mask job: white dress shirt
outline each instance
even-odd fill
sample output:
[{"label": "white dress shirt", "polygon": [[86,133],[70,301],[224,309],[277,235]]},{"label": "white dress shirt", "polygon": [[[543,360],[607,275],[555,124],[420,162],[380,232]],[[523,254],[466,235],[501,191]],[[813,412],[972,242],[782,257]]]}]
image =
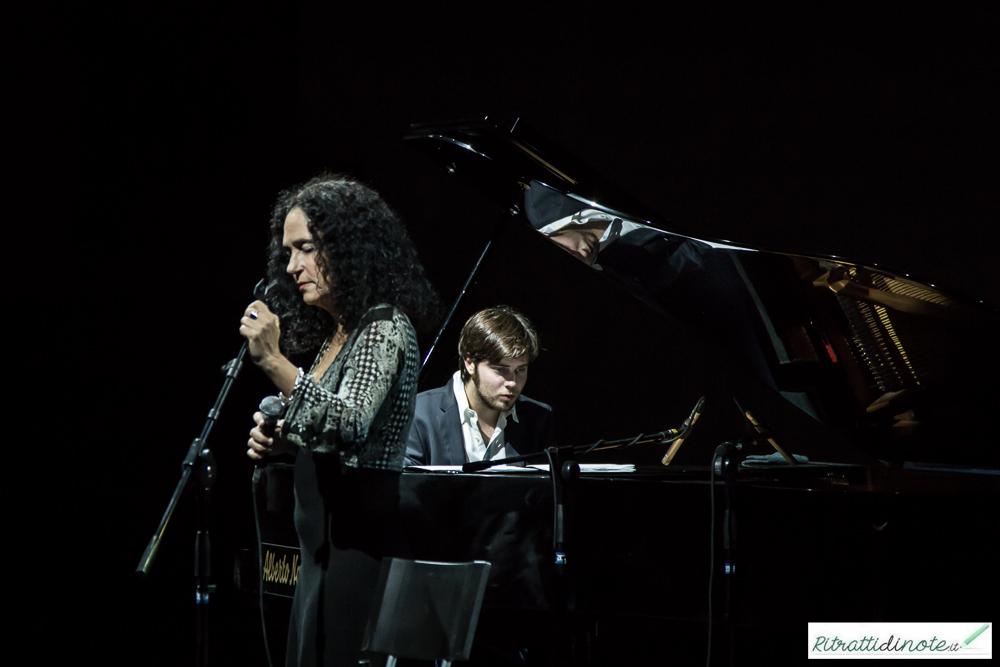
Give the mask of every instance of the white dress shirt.
[{"label": "white dress shirt", "polygon": [[453,387],[461,421],[467,462],[474,462],[486,459],[506,458],[504,430],[509,417],[518,423],[515,404],[510,410],[502,411],[500,415],[489,443],[485,443],[478,424],[478,415],[470,406],[460,371],[456,371],[453,377]]}]

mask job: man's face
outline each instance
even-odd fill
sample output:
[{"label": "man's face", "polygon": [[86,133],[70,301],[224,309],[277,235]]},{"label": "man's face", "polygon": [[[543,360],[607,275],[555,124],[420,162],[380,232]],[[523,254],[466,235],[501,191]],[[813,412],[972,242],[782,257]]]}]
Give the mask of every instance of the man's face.
[{"label": "man's face", "polygon": [[594,264],[600,248],[600,240],[608,223],[603,221],[598,226],[569,225],[548,235],[551,240],[561,246],[575,257],[589,266]]},{"label": "man's face", "polygon": [[482,403],[494,409],[503,411],[511,409],[522,390],[527,378],[528,368],[528,354],[514,358],[506,357],[495,363],[484,361],[474,364],[468,358],[464,361],[466,370],[470,375],[479,399]]}]

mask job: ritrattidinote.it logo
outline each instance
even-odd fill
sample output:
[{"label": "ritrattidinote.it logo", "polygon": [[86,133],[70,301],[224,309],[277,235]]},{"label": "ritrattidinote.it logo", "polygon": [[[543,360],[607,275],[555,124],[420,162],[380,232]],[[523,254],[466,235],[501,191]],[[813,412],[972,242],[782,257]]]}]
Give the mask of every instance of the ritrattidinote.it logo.
[{"label": "ritrattidinote.it logo", "polygon": [[808,658],[813,659],[861,658],[883,658],[890,659],[909,658],[988,659],[992,657],[992,622],[973,623],[809,623],[809,640]]}]

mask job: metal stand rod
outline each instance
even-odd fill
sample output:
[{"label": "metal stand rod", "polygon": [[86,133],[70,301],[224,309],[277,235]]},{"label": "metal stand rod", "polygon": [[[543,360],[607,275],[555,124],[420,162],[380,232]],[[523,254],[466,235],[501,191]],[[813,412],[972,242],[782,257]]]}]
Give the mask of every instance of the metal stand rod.
[{"label": "metal stand rod", "polygon": [[488,241],[474,267],[472,271],[467,278],[458,296],[452,305],[443,323],[439,328],[436,336],[429,348],[421,365],[419,374],[422,375],[425,367],[430,357],[438,343],[442,334],[450,322],[461,300],[468,289],[471,282],[491,245],[491,241]]},{"label": "metal stand rod", "polygon": [[[189,482],[198,492],[198,529],[195,540],[195,563],[194,567],[196,615],[196,664],[200,667],[208,666],[208,654],[209,602],[215,587],[211,582],[211,556],[209,526],[210,491],[216,476],[215,458],[206,444],[232,386],[240,372],[249,344],[244,340],[237,356],[223,367],[225,378],[215,403],[209,412],[199,437],[193,440],[182,463],[181,475],[158,527],[147,546],[136,569],[137,574],[146,577],[149,573],[168,524],[173,515],[181,496]],[[254,297],[262,301],[266,295],[265,280],[260,280],[254,290]]]},{"label": "metal stand rod", "polygon": [[[196,467],[215,462],[206,460],[212,456],[205,443],[206,443],[223,404],[233,383],[240,372],[248,344],[244,342],[236,358],[230,361],[224,368],[226,377],[215,404],[209,414],[200,436],[193,441],[182,464],[182,474],[158,527],[142,556],[136,570],[138,574],[145,576],[149,573],[151,566],[168,523],[191,476]],[[211,469],[213,479],[215,468]]]},{"label": "metal stand rod", "polygon": [[737,451],[743,448],[742,443],[725,442],[717,447],[713,459],[713,471],[715,475],[721,477],[723,481],[725,503],[723,511],[722,537],[723,572],[725,579],[725,601],[723,611],[723,621],[726,626],[729,664],[735,665],[735,615],[733,609],[733,589],[737,566],[736,511],[735,496],[737,467],[736,456]]}]

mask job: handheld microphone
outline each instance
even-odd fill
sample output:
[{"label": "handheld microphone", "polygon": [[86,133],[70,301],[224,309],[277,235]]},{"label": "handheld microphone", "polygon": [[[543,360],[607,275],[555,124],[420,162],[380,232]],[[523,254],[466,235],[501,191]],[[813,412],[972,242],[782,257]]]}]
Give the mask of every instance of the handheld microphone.
[{"label": "handheld microphone", "polygon": [[259,409],[264,417],[264,422],[260,427],[261,432],[268,437],[273,437],[278,422],[284,415],[286,408],[278,396],[268,396],[263,399],[259,405]]}]

